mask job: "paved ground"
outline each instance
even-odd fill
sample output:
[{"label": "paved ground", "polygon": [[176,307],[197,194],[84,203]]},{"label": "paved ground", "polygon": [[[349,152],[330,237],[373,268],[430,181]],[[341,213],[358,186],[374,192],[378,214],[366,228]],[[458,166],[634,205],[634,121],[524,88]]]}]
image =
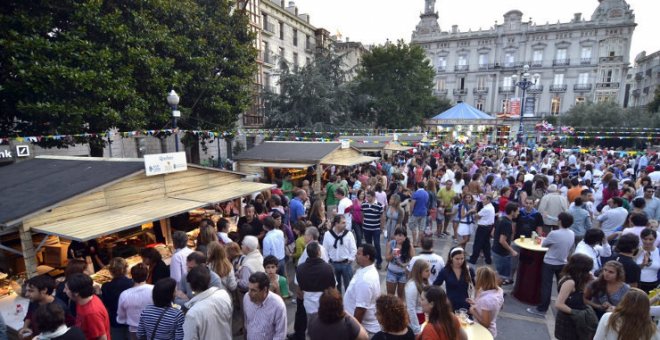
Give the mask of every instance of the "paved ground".
[{"label": "paved ground", "polygon": [[[516,300],[510,293],[514,285],[509,285],[504,288],[506,294],[504,306],[498,317],[497,322],[498,334],[497,339],[526,339],[543,340],[554,339],[554,316],[556,312],[552,306],[544,319],[526,312],[526,308],[531,306]],[[434,237],[434,248],[437,254],[441,255],[446,262],[447,255],[452,245],[451,238],[438,238]],[[296,305],[290,301],[287,304],[288,314],[289,332],[293,332],[293,325]],[[380,273],[382,290],[385,294],[385,279],[386,271],[381,269]],[[467,245],[468,253],[472,248],[472,242]],[[484,265],[483,260],[480,260],[476,267]],[[553,302],[555,297],[556,288],[553,288]],[[380,249],[385,249],[383,243]]]}]

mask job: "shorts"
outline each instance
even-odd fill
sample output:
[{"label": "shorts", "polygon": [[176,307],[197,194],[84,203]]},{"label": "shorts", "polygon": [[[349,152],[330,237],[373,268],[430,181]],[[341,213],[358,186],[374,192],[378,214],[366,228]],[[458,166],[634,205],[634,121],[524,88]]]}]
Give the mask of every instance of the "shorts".
[{"label": "shorts", "polygon": [[463,223],[459,223],[459,225],[457,231],[458,235],[463,236],[470,236],[472,233],[472,226],[469,224]]},{"label": "shorts", "polygon": [[407,282],[407,278],[405,272],[394,272],[388,269],[387,272],[386,278],[386,282],[393,283],[400,283],[404,284]]},{"label": "shorts", "polygon": [[408,225],[409,229],[413,230],[417,229],[421,231],[425,230],[427,217],[425,216],[410,216],[409,218]]}]

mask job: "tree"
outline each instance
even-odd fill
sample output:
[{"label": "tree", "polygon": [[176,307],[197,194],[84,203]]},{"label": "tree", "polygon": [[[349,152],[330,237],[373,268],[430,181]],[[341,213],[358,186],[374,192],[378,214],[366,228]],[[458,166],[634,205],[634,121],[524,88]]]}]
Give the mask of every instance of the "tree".
[{"label": "tree", "polygon": [[[0,111],[0,135],[17,135],[76,134],[90,132],[102,132],[114,127],[121,129],[162,128],[169,124],[170,112],[165,100],[168,90],[172,88],[181,94],[182,127],[230,128],[250,100],[250,86],[255,70],[254,59],[256,52],[252,45],[252,35],[248,33],[246,15],[230,15],[231,3],[225,0],[137,1],[126,0],[106,1],[83,0],[41,1],[23,1],[9,0],[0,4],[0,42],[4,49],[0,56]],[[103,140],[90,139],[94,156],[102,152]],[[63,146],[68,141],[51,141],[43,146]]]},{"label": "tree", "polygon": [[660,128],[660,116],[642,108],[632,108],[624,109],[615,102],[607,101],[596,103],[591,102],[574,105],[565,115],[560,118],[560,123],[564,125],[569,125],[576,128],[593,127],[609,128],[626,127],[637,127]]},{"label": "tree", "polygon": [[659,113],[660,111],[660,86],[656,86],[654,94],[654,99],[647,106],[648,111],[651,113]]},{"label": "tree", "polygon": [[389,42],[384,45],[375,47],[363,56],[362,64],[357,76],[358,86],[358,93],[368,96],[371,108],[375,114],[376,126],[388,128],[408,128],[421,125],[423,119],[428,112],[432,110],[437,101],[432,94],[434,71],[426,57],[424,51],[421,47],[407,44],[400,40],[395,44]]},{"label": "tree", "polygon": [[428,110],[424,112],[424,118],[427,119],[434,117],[439,114],[449,109],[453,106],[450,100],[444,97],[441,98],[435,97],[433,99],[432,109]]}]

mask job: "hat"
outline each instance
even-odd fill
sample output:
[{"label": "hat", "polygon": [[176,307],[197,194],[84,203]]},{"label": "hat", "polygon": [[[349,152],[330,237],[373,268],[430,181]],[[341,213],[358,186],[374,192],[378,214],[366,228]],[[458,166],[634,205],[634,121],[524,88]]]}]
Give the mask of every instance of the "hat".
[{"label": "hat", "polygon": [[549,184],[548,191],[550,193],[552,193],[557,191],[557,185],[555,184],[551,184],[550,186]]}]

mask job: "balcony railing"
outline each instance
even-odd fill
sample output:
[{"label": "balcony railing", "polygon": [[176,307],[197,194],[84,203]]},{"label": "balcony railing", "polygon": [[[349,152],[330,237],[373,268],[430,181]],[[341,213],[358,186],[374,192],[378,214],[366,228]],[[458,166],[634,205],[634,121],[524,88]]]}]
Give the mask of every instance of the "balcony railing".
[{"label": "balcony railing", "polygon": [[474,88],[473,91],[474,94],[487,94],[489,92],[489,88],[487,87],[476,87],[478,88]]},{"label": "balcony railing", "polygon": [[543,92],[544,86],[542,85],[535,85],[537,86],[530,87],[526,92],[529,94],[540,94]]},{"label": "balcony railing", "polygon": [[436,89],[432,91],[435,96],[446,96],[448,94],[448,90],[446,89]]},{"label": "balcony railing", "polygon": [[567,85],[565,84],[558,84],[554,85],[551,85],[549,89],[550,92],[566,92],[567,88]]},{"label": "balcony railing", "polygon": [[468,89],[464,89],[466,88],[462,89],[454,89],[453,91],[453,95],[456,96],[462,96],[467,95],[468,91]]},{"label": "balcony railing", "polygon": [[507,70],[518,69],[522,68],[524,66],[524,62],[505,62],[498,65],[503,69]]},{"label": "balcony railing", "polygon": [[577,92],[587,92],[592,90],[592,84],[575,84],[573,90]]},{"label": "balcony railing", "polygon": [[486,70],[493,69],[495,65],[496,64],[490,64],[486,63],[484,64],[479,64],[478,67],[479,70]]},{"label": "balcony railing", "polygon": [[542,67],[543,65],[543,64],[542,60],[535,60],[537,61],[532,61],[530,64],[531,67]]},{"label": "balcony railing", "polygon": [[515,91],[515,87],[513,86],[501,86],[498,88],[498,92],[501,93],[513,93]]},{"label": "balcony railing", "polygon": [[456,65],[454,69],[456,70],[454,71],[468,71],[469,69],[469,65]]},{"label": "balcony railing", "polygon": [[570,59],[554,59],[553,62],[553,66],[565,66],[570,65]]},{"label": "balcony railing", "polygon": [[623,56],[610,56],[606,57],[603,57],[599,58],[599,62],[603,63],[604,62],[623,62]]},{"label": "balcony railing", "polygon": [[255,114],[251,114],[245,113],[243,116],[243,123],[245,127],[262,127],[264,123],[264,117],[263,115]]},{"label": "balcony railing", "polygon": [[275,26],[273,23],[265,22],[264,21],[263,28],[263,32],[269,34],[275,34]]},{"label": "balcony railing", "polygon": [[636,89],[632,90],[632,95],[636,97],[639,97],[641,93],[641,90],[639,89]]},{"label": "balcony railing", "polygon": [[581,58],[580,60],[580,64],[583,65],[588,65],[592,64],[592,58]]},{"label": "balcony railing", "polygon": [[617,89],[620,87],[620,83],[618,82],[600,82],[602,83],[597,83],[596,86],[597,89]]}]

